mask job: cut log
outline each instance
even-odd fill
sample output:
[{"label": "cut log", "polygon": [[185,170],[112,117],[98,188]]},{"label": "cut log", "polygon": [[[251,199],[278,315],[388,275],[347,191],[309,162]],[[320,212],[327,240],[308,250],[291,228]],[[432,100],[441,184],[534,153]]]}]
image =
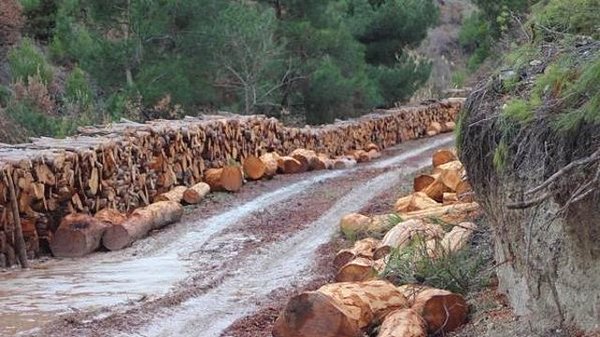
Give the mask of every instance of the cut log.
[{"label": "cut log", "polygon": [[214,169],[209,169],[205,171],[204,175],[204,179],[206,183],[210,186],[211,191],[221,191],[223,190],[223,186],[221,184],[221,177],[223,170],[222,168],[216,168]]},{"label": "cut log", "polygon": [[364,151],[369,152],[374,150],[375,151],[379,152],[380,150],[380,149],[377,145],[373,143],[369,143],[364,149]]},{"label": "cut log", "polygon": [[366,162],[371,160],[371,158],[367,152],[363,150],[356,150],[351,154],[358,163]]},{"label": "cut log", "polygon": [[259,180],[265,176],[267,168],[265,163],[260,159],[254,156],[249,156],[244,159],[243,164],[243,170],[246,177],[251,180]]},{"label": "cut log", "polygon": [[454,227],[450,232],[446,233],[441,242],[441,246],[445,253],[453,253],[457,252],[467,245],[477,227],[474,223],[468,222],[463,222]]},{"label": "cut log", "polygon": [[158,229],[180,220],[183,214],[183,208],[180,203],[169,201],[160,201],[139,209],[135,210],[125,222],[119,225],[114,225],[107,229],[102,238],[102,244],[108,249],[112,251],[122,249],[130,245],[135,241],[147,236],[150,231]]},{"label": "cut log", "polygon": [[455,122],[449,121],[450,122],[446,122],[442,123],[443,131],[446,132],[450,132],[454,130],[456,126]]},{"label": "cut log", "polygon": [[431,136],[437,135],[438,134],[442,132],[442,127],[440,123],[438,122],[431,122],[427,129],[427,134]]},{"label": "cut log", "polygon": [[221,185],[226,191],[233,192],[237,192],[242,188],[243,184],[243,176],[241,168],[237,166],[224,166],[221,175]]},{"label": "cut log", "polygon": [[315,151],[300,148],[293,151],[290,156],[301,162],[303,166],[307,166],[307,170],[324,169],[321,167],[321,163]]},{"label": "cut log", "polygon": [[443,205],[450,205],[458,203],[459,201],[456,193],[443,193]]},{"label": "cut log", "polygon": [[319,153],[317,156],[317,161],[316,165],[315,170],[332,169],[334,164],[333,160],[326,155],[327,154]]},{"label": "cut log", "polygon": [[443,193],[454,192],[449,187],[445,185],[439,176],[435,176],[435,180],[428,186],[421,191],[429,197],[434,200],[440,203],[443,201]]},{"label": "cut log", "polygon": [[377,159],[381,157],[381,153],[376,150],[372,150],[368,151],[369,160],[372,160]]},{"label": "cut log", "polygon": [[440,181],[445,185],[453,192],[454,192],[461,181],[464,174],[464,169],[462,165],[459,161],[454,161],[441,165],[434,169],[435,174],[439,175]]},{"label": "cut log", "polygon": [[300,173],[304,172],[308,170],[308,163],[303,163],[292,157],[283,156],[278,159],[278,166],[280,171],[285,174],[293,174]]},{"label": "cut log", "polygon": [[210,185],[206,183],[202,182],[192,186],[185,191],[183,195],[183,199],[186,203],[191,205],[200,203],[200,202],[210,191]]},{"label": "cut log", "polygon": [[435,168],[443,164],[454,161],[457,161],[458,159],[454,151],[447,149],[442,149],[435,152],[432,157],[432,164],[434,168]]},{"label": "cut log", "polygon": [[444,222],[444,223],[456,225],[474,218],[479,214],[481,210],[480,206],[475,202],[470,203],[461,203],[445,206],[418,211],[405,213],[400,213],[399,216],[403,219],[407,220],[412,219],[433,219]]},{"label": "cut log", "polygon": [[458,200],[462,202],[469,203],[474,201],[474,193],[471,186],[469,182],[465,180],[463,180],[458,184],[456,188],[456,192]]},{"label": "cut log", "polygon": [[395,210],[400,213],[405,212],[409,212],[422,210],[436,207],[443,206],[441,204],[434,200],[428,197],[425,193],[421,192],[417,192],[408,196],[398,199],[395,205]]},{"label": "cut log", "polygon": [[277,153],[273,152],[269,152],[271,153],[266,153],[261,156],[260,155],[260,159],[265,165],[265,176],[270,178],[271,177],[275,176],[276,173],[278,168],[278,160],[280,157]]},{"label": "cut log", "polygon": [[334,267],[339,268],[358,257],[362,257],[372,259],[374,251],[379,245],[380,241],[376,239],[372,238],[364,238],[366,239],[359,240],[355,242],[352,248],[340,250],[336,255],[334,262]]},{"label": "cut log", "polygon": [[172,201],[176,202],[181,203],[182,200],[185,192],[186,192],[187,188],[188,187],[182,186],[176,186],[168,192],[158,195],[154,200],[155,202],[164,201]]},{"label": "cut log", "polygon": [[390,282],[377,280],[357,283],[337,283],[325,285],[316,291],[303,293],[291,299],[275,322],[273,333],[273,337],[361,337],[364,330],[380,321],[391,312],[408,307],[407,299]]},{"label": "cut log", "polygon": [[361,257],[357,257],[340,268],[334,279],[338,282],[359,282],[371,280],[377,278],[379,271],[383,269],[384,265],[383,260],[374,261],[368,258]]},{"label": "cut log", "polygon": [[345,216],[340,220],[340,228],[342,233],[349,234],[367,231],[370,227],[371,222],[371,218],[357,213],[353,213]]},{"label": "cut log", "polygon": [[70,214],[63,218],[61,222],[50,243],[50,248],[54,257],[81,257],[93,252],[99,248],[102,236],[109,225],[87,214]]},{"label": "cut log", "polygon": [[379,330],[378,337],[427,337],[427,330],[426,323],[420,315],[415,311],[411,309],[401,309],[393,312],[386,316]]},{"label": "cut log", "polygon": [[115,209],[110,208],[106,208],[101,210],[94,215],[94,218],[103,222],[110,225],[119,225],[127,220],[127,216]]},{"label": "cut log", "polygon": [[414,303],[411,308],[421,315],[427,323],[427,329],[430,334],[449,333],[462,325],[466,322],[468,311],[468,305],[462,296],[443,290],[430,288],[424,290],[417,294]]},{"label": "cut log", "polygon": [[430,239],[437,238],[441,239],[444,234],[443,229],[438,225],[429,224],[421,220],[413,219],[398,224],[387,233],[382,240],[381,243],[374,253],[374,259],[378,260],[383,258],[391,253],[393,249],[401,249],[411,244],[414,238],[418,237],[426,241]]},{"label": "cut log", "polygon": [[334,160],[333,168],[336,169],[346,169],[351,168],[357,165],[357,161],[355,159],[346,157],[339,157]]},{"label": "cut log", "polygon": [[435,181],[436,177],[431,175],[424,174],[418,176],[414,178],[413,183],[413,191],[415,192],[419,192],[423,190],[433,183]]}]

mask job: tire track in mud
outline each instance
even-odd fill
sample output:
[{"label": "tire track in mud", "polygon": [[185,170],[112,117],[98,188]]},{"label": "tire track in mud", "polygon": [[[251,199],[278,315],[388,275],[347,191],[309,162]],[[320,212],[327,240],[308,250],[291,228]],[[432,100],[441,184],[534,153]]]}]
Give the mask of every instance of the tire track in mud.
[{"label": "tire track in mud", "polygon": [[[123,275],[115,276],[123,292],[139,289],[154,282],[162,285],[163,292],[150,288],[145,292],[130,292],[143,300],[123,304],[117,301],[118,305],[69,315],[35,332],[41,336],[186,336],[201,331],[207,336],[217,336],[235,320],[257,309],[257,303],[272,290],[299,281],[297,276],[309,270],[317,248],[331,239],[340,217],[364,206],[368,201],[400,179],[400,174],[408,174],[430,163],[428,152],[451,143],[452,137],[444,136],[431,139],[405,143],[400,146],[400,154],[348,170],[311,174],[290,185],[273,190],[206,219],[192,221],[174,234],[166,235],[171,241],[153,249],[134,247],[138,257],[127,254],[106,258],[101,257],[86,266],[86,270],[94,270],[95,265],[101,265],[109,272],[130,274],[129,278]],[[94,279],[86,281],[86,286],[94,287]],[[160,241],[161,234],[149,241]],[[293,218],[296,213],[302,214],[300,218]],[[411,145],[416,148],[406,151]],[[109,292],[101,295],[112,296]]]}]

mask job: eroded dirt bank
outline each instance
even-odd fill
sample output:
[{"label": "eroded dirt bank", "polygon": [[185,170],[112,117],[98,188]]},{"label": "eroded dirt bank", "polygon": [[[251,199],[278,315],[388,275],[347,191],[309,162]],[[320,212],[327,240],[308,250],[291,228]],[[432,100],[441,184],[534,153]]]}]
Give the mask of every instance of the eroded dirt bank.
[{"label": "eroded dirt bank", "polygon": [[306,286],[317,275],[323,275],[318,259],[319,252],[327,249],[340,217],[349,212],[360,210],[385,191],[400,184],[412,173],[428,165],[434,149],[452,144],[452,135],[404,143],[387,151],[380,160],[350,170],[282,176],[270,181],[249,184],[237,196],[218,194],[198,208],[189,210],[183,221],[119,253],[98,253],[84,259],[46,262],[27,272],[2,274],[3,290],[19,290],[20,297],[0,296],[2,334],[11,335],[22,332],[28,335],[49,336],[188,336],[202,330],[202,336],[218,336],[235,321],[262,308],[278,290]]}]

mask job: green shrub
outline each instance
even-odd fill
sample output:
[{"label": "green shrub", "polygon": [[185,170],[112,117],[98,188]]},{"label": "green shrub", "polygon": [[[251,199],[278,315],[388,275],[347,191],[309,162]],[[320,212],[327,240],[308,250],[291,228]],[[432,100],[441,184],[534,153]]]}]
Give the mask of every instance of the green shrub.
[{"label": "green shrub", "polygon": [[600,37],[600,19],[598,13],[599,4],[598,0],[550,0],[547,5],[536,8],[534,15],[534,21],[537,25],[537,30],[541,36],[550,37],[556,36],[554,32],[564,33],[589,35],[596,38]]},{"label": "green shrub", "polygon": [[512,99],[506,103],[506,105],[503,111],[503,116],[517,122],[526,123],[532,120],[534,116],[534,113],[532,107],[529,102],[521,99]]},{"label": "green shrub", "polygon": [[7,114],[15,121],[29,131],[34,136],[54,136],[57,126],[57,124],[55,120],[37,109],[31,102],[23,101],[12,101],[8,106],[6,110]]},{"label": "green shrub", "polygon": [[370,67],[371,77],[375,78],[379,84],[379,90],[386,105],[391,106],[396,103],[402,102],[411,97],[413,93],[427,81],[431,72],[431,62],[404,54],[392,67],[384,66]]},{"label": "green shrub", "polygon": [[65,84],[65,97],[68,101],[77,103],[86,108],[91,106],[93,102],[93,94],[85,74],[79,67],[75,67],[71,72],[67,78]]},{"label": "green shrub", "polygon": [[398,285],[411,284],[421,284],[458,293],[465,294],[470,291],[485,286],[489,278],[489,274],[485,273],[484,269],[488,262],[488,257],[474,251],[470,246],[456,252],[447,252],[436,243],[439,254],[438,258],[431,258],[428,253],[428,247],[425,240],[417,237],[412,240],[410,245],[399,250],[393,250],[382,276]]},{"label": "green shrub", "polygon": [[52,80],[53,74],[51,66],[47,62],[44,56],[35,46],[31,39],[25,38],[18,47],[12,49],[8,55],[9,65],[13,81],[15,82],[20,80],[27,84],[29,78],[38,74],[44,84],[49,84]]},{"label": "green shrub", "polygon": [[37,40],[46,41],[50,40],[54,31],[58,0],[21,0],[21,4],[23,5],[23,13],[26,19],[25,23],[24,32],[29,36]]},{"label": "green shrub", "polygon": [[351,79],[344,77],[339,67],[329,59],[325,59],[318,67],[309,80],[309,86],[305,98],[307,122],[313,124],[327,123],[333,121],[341,111],[352,111],[351,98],[353,94],[353,84]]},{"label": "green shrub", "polygon": [[452,73],[451,82],[453,87],[456,88],[463,88],[465,85],[468,76],[465,70],[463,69],[458,69]]}]

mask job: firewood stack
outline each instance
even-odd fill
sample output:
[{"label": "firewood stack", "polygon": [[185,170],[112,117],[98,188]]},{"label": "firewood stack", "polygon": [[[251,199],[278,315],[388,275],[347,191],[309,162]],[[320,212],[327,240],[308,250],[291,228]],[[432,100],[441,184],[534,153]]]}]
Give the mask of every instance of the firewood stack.
[{"label": "firewood stack", "polygon": [[[291,155],[293,151],[300,148],[318,154],[312,163],[318,167],[333,168],[337,157],[351,154],[357,150],[370,151],[374,147],[382,149],[406,140],[424,136],[429,125],[433,122],[443,123],[454,121],[463,102],[443,101],[433,104],[382,111],[353,120],[317,127],[293,128],[282,125],[277,119],[260,116],[217,116],[187,117],[182,120],[158,120],[143,124],[127,121],[100,127],[81,128],[79,136],[66,139],[37,138],[26,144],[0,146],[0,266],[15,264],[14,231],[8,188],[8,174],[13,177],[20,215],[23,220],[25,239],[30,257],[38,255],[40,246],[48,246],[62,218],[70,213],[84,213],[93,214],[105,208],[110,208],[126,213],[150,204],[159,195],[169,192],[176,186],[190,187],[204,180],[206,169],[236,166],[243,173],[245,158],[260,157],[269,151]],[[245,169],[259,175],[263,169],[247,162]],[[228,178],[224,189],[238,189],[239,183]],[[273,176],[273,163],[265,166],[265,177]],[[229,178],[235,171],[227,169]]]},{"label": "firewood stack", "polygon": [[[462,296],[446,290],[411,284],[396,287],[390,283],[379,279],[390,259],[390,254],[415,244],[423,244],[423,255],[414,258],[436,259],[459,251],[467,246],[477,226],[469,221],[479,213],[479,205],[475,203],[463,167],[452,150],[438,150],[432,157],[433,171],[430,175],[417,176],[414,180],[414,193],[396,201],[394,214],[367,216],[355,213],[344,216],[340,222],[340,229],[344,234],[352,236],[376,235],[380,238],[368,237],[355,241],[352,247],[340,250],[333,261],[334,266],[338,271],[335,278],[337,283],[328,284],[315,291],[302,293],[292,298],[277,319],[273,332],[276,337],[343,336],[359,336],[379,326],[378,337],[424,337],[430,335],[443,335],[460,327],[467,319],[468,305]],[[440,223],[445,225],[447,233]]]}]

